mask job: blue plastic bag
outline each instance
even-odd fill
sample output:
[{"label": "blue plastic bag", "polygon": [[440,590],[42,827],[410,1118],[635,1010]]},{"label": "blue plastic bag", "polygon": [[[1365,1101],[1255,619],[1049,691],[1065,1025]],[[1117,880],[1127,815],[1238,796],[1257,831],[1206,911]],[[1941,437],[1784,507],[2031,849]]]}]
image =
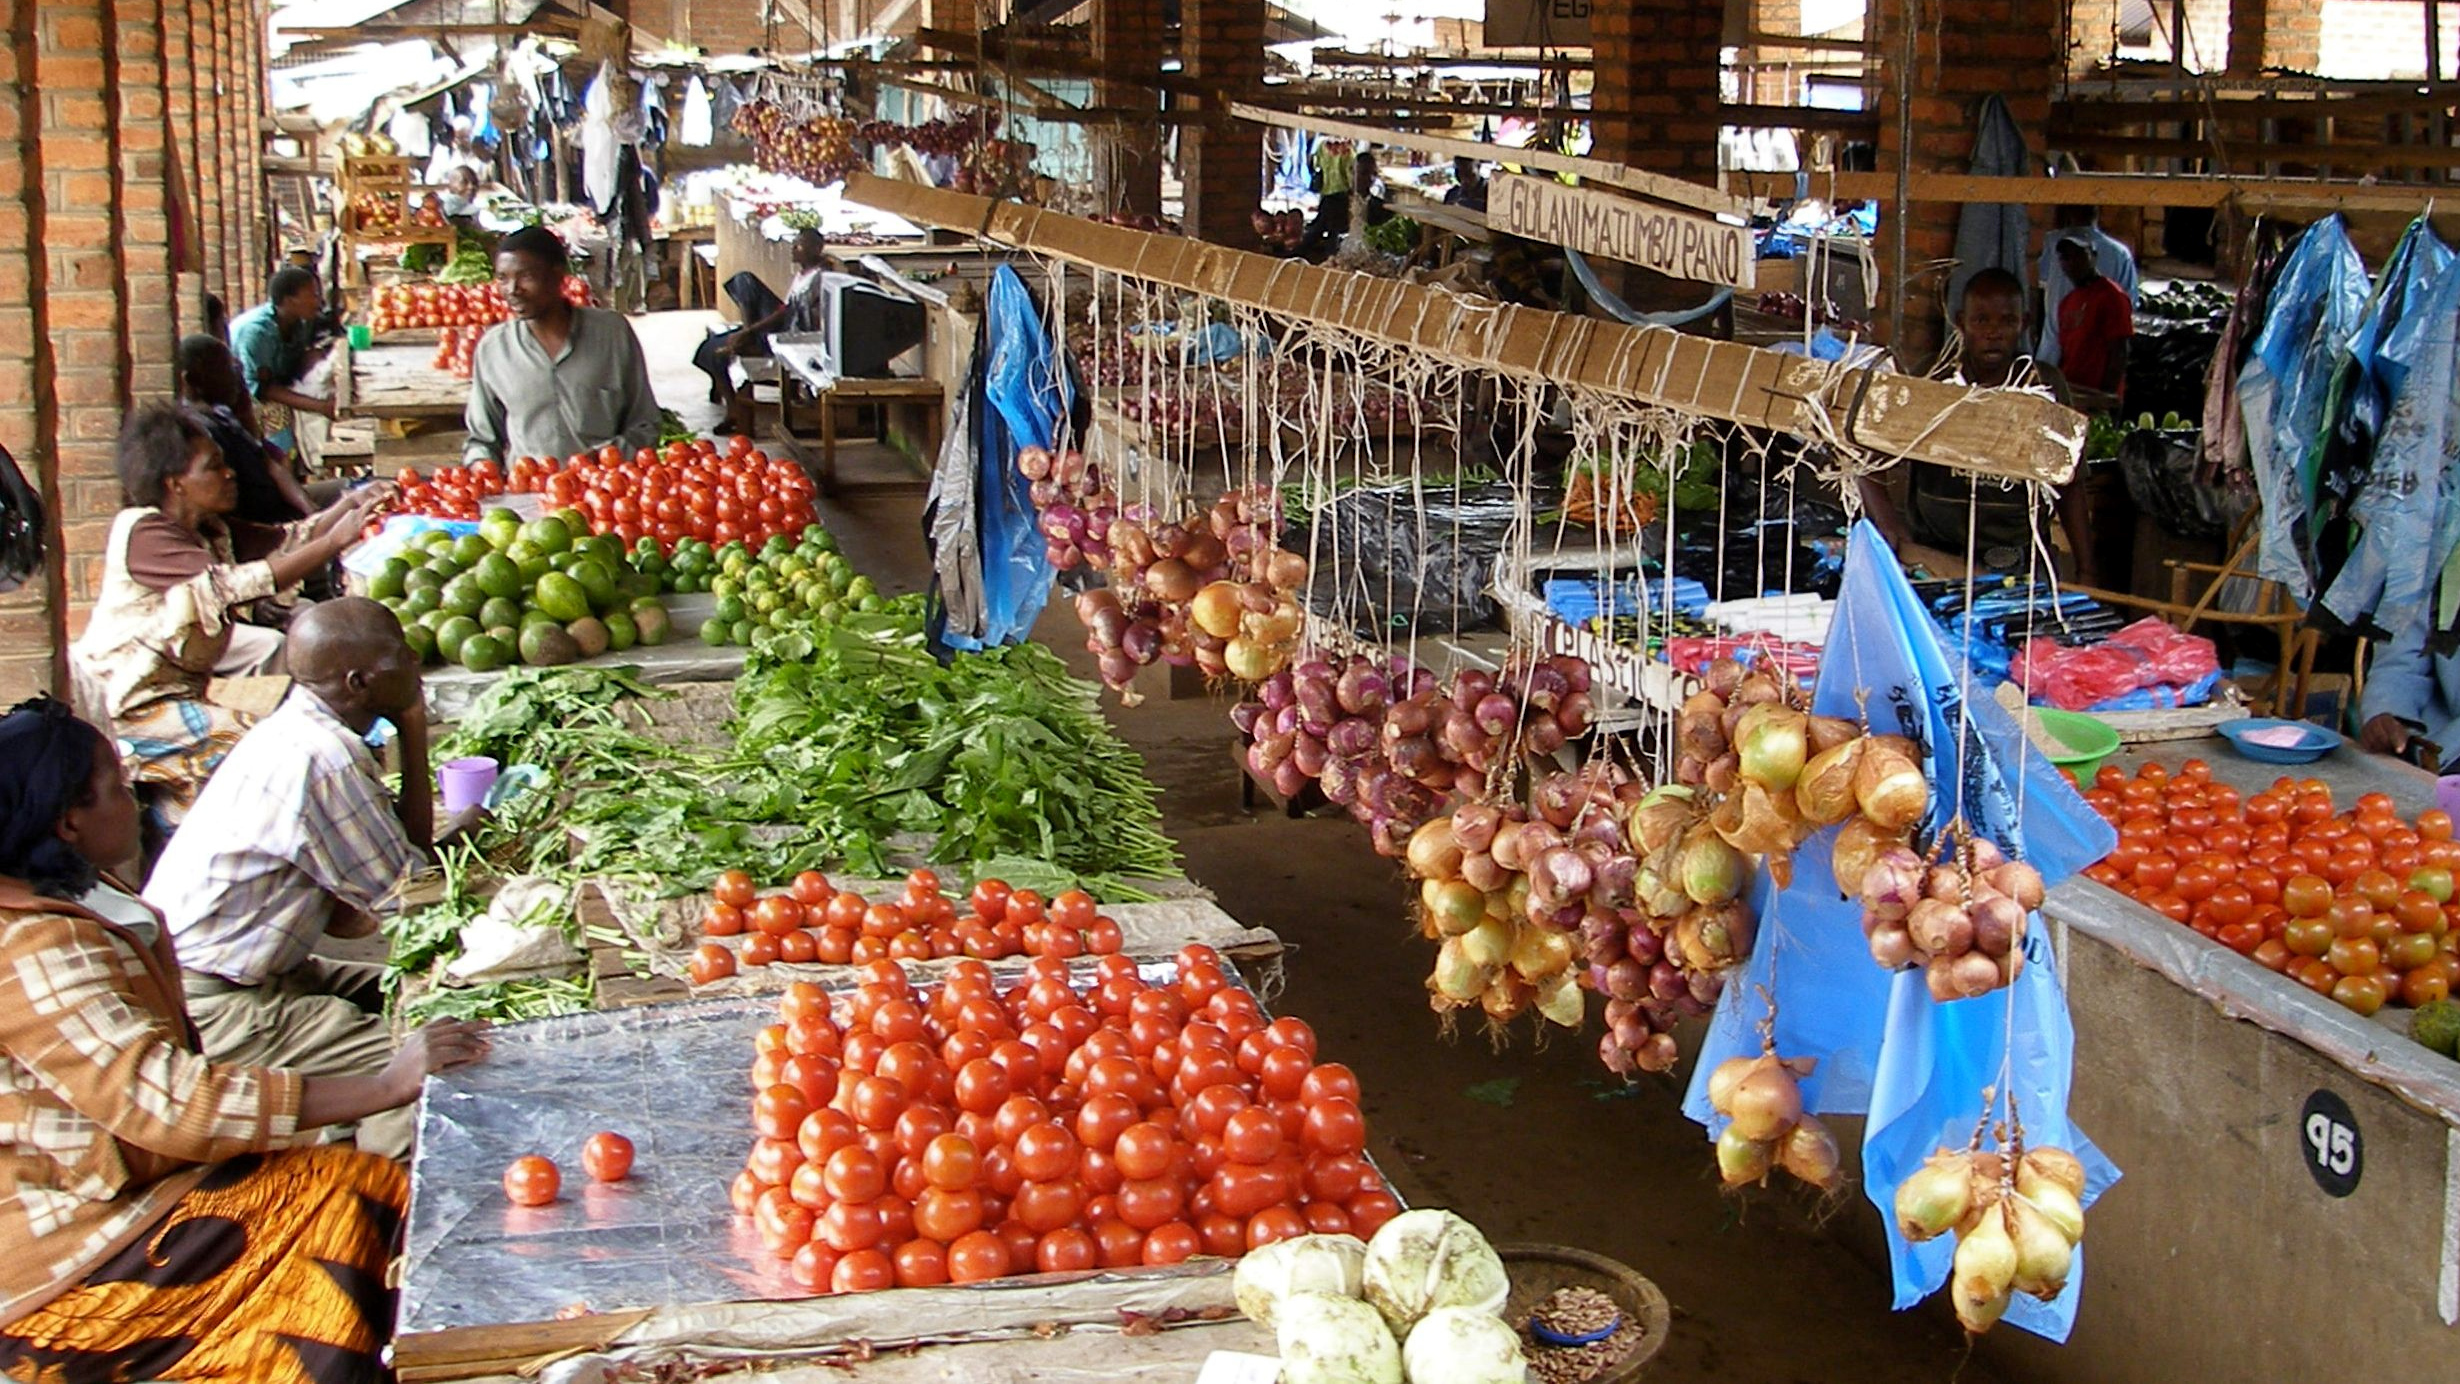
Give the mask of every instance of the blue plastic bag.
[{"label": "blue plastic bag", "polygon": [[1025,640],[1047,600],[1053,578],[1028,481],[1015,466],[1018,452],[1023,446],[1051,446],[1073,405],[1072,391],[1053,354],[1049,336],[1028,290],[1013,269],[1003,265],[993,275],[981,329],[983,407],[976,418],[979,438],[976,509],[983,594],[983,623],[979,630],[941,629],[939,638],[950,648],[970,651]]},{"label": "blue plastic bag", "polygon": [[2253,472],[2262,506],[2258,575],[2287,585],[2293,600],[2306,601],[2313,584],[2297,534],[2306,517],[2302,472],[2310,449],[2318,444],[2332,380],[2366,304],[2369,283],[2362,263],[2347,237],[2343,219],[2337,214],[2310,225],[2284,263],[2269,302],[2265,323],[2240,374],[2240,398]]},{"label": "blue plastic bag", "polygon": [[[1866,1114],[1864,1189],[1889,1224],[1897,1307],[1915,1304],[1944,1284],[1953,1247],[1948,1239],[1912,1246],[1893,1233],[1896,1186],[1942,1143],[1962,1147],[1981,1111],[1982,1090],[1999,1082],[2009,1003],[2016,1004],[2014,1083],[2029,1144],[2067,1147],[2087,1164],[2087,1202],[2118,1173],[2065,1119],[2073,1036],[2041,926],[2027,929],[2027,966],[2009,990],[1945,1005],[1932,1001],[1920,973],[1885,973],[1872,962],[1859,928],[1860,905],[1838,896],[1829,863],[1836,827],[1814,835],[1795,853],[1792,888],[1778,893],[1763,865],[1749,896],[1760,927],[1752,953],[1727,984],[1705,1039],[1684,1110],[1716,1135],[1726,1122],[1708,1106],[1706,1082],[1721,1061],[1760,1052],[1758,1030],[1773,996],[1777,1054],[1818,1059],[1803,1086],[1805,1108],[1817,1113]],[[1995,702],[1977,695],[1963,712],[1959,650],[1947,646],[1875,527],[1857,523],[1812,705],[1818,713],[1857,718],[1866,688],[1871,728],[1913,737],[1926,754],[1935,797],[1921,833],[1927,841],[1962,808],[1967,822],[2057,883],[2111,850],[2116,835],[2024,740],[2020,729]],[[2019,1298],[2006,1318],[2024,1329],[2062,1340],[2072,1325],[2080,1265],[2068,1292],[2050,1305]],[[1959,756],[1959,728],[1970,732]]]}]

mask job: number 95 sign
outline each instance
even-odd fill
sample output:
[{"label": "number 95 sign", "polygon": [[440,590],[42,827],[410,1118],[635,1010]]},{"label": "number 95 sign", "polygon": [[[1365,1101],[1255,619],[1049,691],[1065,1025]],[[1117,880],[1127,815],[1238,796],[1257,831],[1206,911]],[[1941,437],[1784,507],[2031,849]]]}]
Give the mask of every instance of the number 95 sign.
[{"label": "number 95 sign", "polygon": [[2335,1199],[2351,1195],[2359,1185],[2363,1164],[2362,1140],[2351,1109],[2343,1099],[2329,1090],[2317,1090],[2307,1098],[2302,1111],[2300,1149],[2308,1171],[2320,1188]]}]

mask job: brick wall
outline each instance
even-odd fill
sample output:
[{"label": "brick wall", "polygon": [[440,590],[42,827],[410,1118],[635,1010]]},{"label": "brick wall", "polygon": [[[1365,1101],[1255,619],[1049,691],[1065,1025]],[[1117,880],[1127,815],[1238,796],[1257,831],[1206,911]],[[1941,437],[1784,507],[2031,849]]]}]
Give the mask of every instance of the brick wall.
[{"label": "brick wall", "polygon": [[0,437],[47,502],[54,528],[46,572],[0,600],[0,700],[59,685],[62,652],[92,598],[104,534],[120,500],[111,454],[121,418],[132,403],[170,393],[177,328],[171,222],[178,207],[187,258],[235,308],[262,292],[267,203],[262,190],[264,0],[45,0],[0,0],[10,38],[0,90],[0,339],[27,343],[22,353],[0,362],[0,397],[25,403],[0,411]]},{"label": "brick wall", "polygon": [[1262,128],[1228,115],[1227,105],[1260,88],[1263,69],[1264,0],[1182,0],[1182,49],[1187,74],[1210,94],[1191,103],[1214,118],[1180,128],[1180,167],[1185,186],[1184,222],[1189,235],[1214,243],[1252,249],[1258,244],[1250,217],[1258,204],[1262,186]]},{"label": "brick wall", "polygon": [[1591,20],[1595,69],[1595,144],[1598,155],[1655,171],[1707,181],[1715,176],[1719,128],[1720,56],[1724,26],[1723,7],[1690,0],[1631,0],[1595,6]]},{"label": "brick wall", "polygon": [[[2424,10],[2418,0],[2324,0],[2321,6],[2320,45],[2314,66],[2323,76],[2357,80],[2411,79],[2424,77],[2426,64]],[[2440,10],[2440,74],[2446,79],[2455,76],[2454,49],[2460,42],[2460,2]]]},{"label": "brick wall", "polygon": [[[2051,96],[2062,64],[2060,0],[1922,0],[1916,22],[1909,148],[1902,146],[1895,118],[1898,85],[1906,76],[1898,59],[1907,13],[1906,0],[1879,0],[1871,16],[1882,75],[1876,108],[1881,114],[1878,167],[1891,170],[1901,153],[1915,172],[1965,172],[1972,150],[1974,110],[1985,95],[2000,95],[2021,127],[2038,130],[2047,123]],[[1890,286],[1904,295],[1904,339],[1894,343],[1900,357],[1915,369],[1927,364],[1941,339],[1944,272],[1926,272],[1926,265],[1952,257],[1960,207],[1948,204],[1916,204],[1906,215],[1885,207],[1876,251],[1883,277],[1894,262],[1894,238],[1904,236],[1909,283]]]}]

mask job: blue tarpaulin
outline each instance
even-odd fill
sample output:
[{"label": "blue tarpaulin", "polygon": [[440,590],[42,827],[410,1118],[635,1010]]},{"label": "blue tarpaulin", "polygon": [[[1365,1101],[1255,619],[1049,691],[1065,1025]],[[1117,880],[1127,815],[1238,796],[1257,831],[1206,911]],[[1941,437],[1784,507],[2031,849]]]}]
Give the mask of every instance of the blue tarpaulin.
[{"label": "blue tarpaulin", "polygon": [[[1897,1307],[1907,1308],[1938,1290],[1949,1272],[1952,1237],[1914,1246],[1894,1234],[1892,1208],[1896,1187],[1940,1145],[1964,1146],[1982,1112],[1983,1092],[2010,1072],[2028,1145],[2067,1147],[2087,1164],[2087,1202],[2117,1179],[2117,1171],[2066,1119],[2074,1036],[2042,927],[2027,929],[2026,966],[2012,987],[1975,999],[1938,1004],[1918,972],[1886,973],[1871,961],[1860,927],[1860,905],[1838,896],[1829,865],[1835,827],[1813,837],[1795,853],[1792,887],[1778,892],[1762,866],[1749,899],[1760,921],[1757,942],[1739,974],[1729,979],[1707,1034],[1684,1110],[1715,1134],[1723,1127],[1706,1100],[1707,1079],[1726,1058],[1759,1054],[1758,1027],[1774,1002],[1776,1052],[1819,1062],[1803,1085],[1806,1108],[1821,1114],[1865,1114],[1864,1189],[1889,1226]],[[1814,693],[1814,711],[1851,718],[1861,715],[1864,688],[1873,731],[1906,734],[1924,748],[1935,797],[1921,836],[1927,842],[1960,810],[1975,830],[2033,865],[2053,885],[2110,851],[2116,835],[2024,740],[2013,719],[1985,695],[1967,700],[1961,660],[1915,597],[1890,549],[1866,520],[1852,531],[1843,583]],[[2070,1331],[2083,1270],[2080,1257],[2066,1294],[2047,1304],[2019,1296],[2005,1320],[2056,1340]]]}]

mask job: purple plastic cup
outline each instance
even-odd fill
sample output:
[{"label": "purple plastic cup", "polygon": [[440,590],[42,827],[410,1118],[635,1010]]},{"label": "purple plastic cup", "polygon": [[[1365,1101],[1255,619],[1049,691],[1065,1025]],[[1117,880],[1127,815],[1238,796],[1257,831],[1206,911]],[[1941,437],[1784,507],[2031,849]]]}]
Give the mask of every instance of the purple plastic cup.
[{"label": "purple plastic cup", "polygon": [[478,756],[458,759],[444,763],[437,772],[443,810],[449,814],[462,812],[483,803],[501,771],[498,761],[491,757]]}]

